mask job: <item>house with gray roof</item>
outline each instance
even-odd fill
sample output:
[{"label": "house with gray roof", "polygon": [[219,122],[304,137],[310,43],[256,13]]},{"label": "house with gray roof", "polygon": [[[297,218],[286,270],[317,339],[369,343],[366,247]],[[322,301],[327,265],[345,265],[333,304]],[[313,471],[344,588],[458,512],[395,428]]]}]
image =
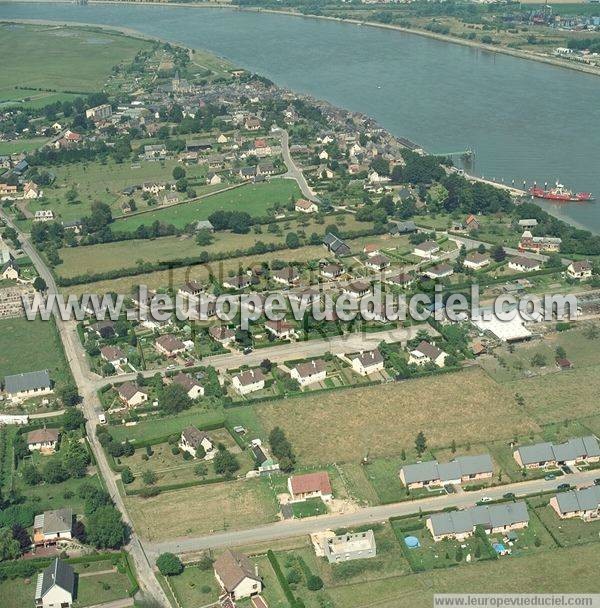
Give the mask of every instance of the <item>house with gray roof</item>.
[{"label": "house with gray roof", "polygon": [[482,526],[487,534],[495,534],[528,527],[529,517],[525,501],[518,501],[492,505],[480,505],[460,511],[441,512],[433,514],[427,519],[426,525],[436,542],[449,538],[461,541],[473,535],[477,526]]},{"label": "house with gray roof", "polygon": [[444,367],[446,358],[448,355],[438,347],[424,340],[423,339],[417,347],[409,352],[409,356],[408,363],[418,365],[420,366],[432,363],[439,367]]},{"label": "house with gray roof", "polygon": [[34,531],[33,538],[35,546],[55,544],[59,540],[72,538],[73,516],[72,508],[64,508],[47,511],[43,513],[36,515],[34,521]]},{"label": "house with gray roof", "polygon": [[75,593],[76,580],[74,570],[68,563],[57,558],[53,562],[38,575],[35,594],[35,600],[36,608],[72,608]]},{"label": "house with gray roof", "polygon": [[337,256],[349,255],[350,249],[348,245],[342,241],[339,237],[331,233],[327,233],[323,239],[323,243],[327,250]]},{"label": "house with gray roof", "polygon": [[600,517],[600,486],[594,485],[587,488],[566,491],[558,493],[550,499],[550,505],[556,512],[561,519],[573,518],[578,517],[587,522],[592,521],[598,521]]},{"label": "house with gray roof", "polygon": [[403,484],[409,489],[450,484],[456,484],[493,477],[493,463],[488,453],[479,455],[461,456],[447,463],[439,463],[435,460],[406,465],[400,469],[400,478]]},{"label": "house with gray roof", "polygon": [[40,371],[27,372],[19,374],[6,376],[4,383],[6,393],[13,399],[25,399],[48,394],[53,392],[52,384],[48,370],[38,370]]},{"label": "house with gray roof", "polygon": [[529,468],[537,468],[551,466],[573,465],[578,462],[600,462],[600,444],[594,435],[570,439],[566,442],[559,444],[544,442],[521,447],[514,451],[513,456],[520,467]]}]

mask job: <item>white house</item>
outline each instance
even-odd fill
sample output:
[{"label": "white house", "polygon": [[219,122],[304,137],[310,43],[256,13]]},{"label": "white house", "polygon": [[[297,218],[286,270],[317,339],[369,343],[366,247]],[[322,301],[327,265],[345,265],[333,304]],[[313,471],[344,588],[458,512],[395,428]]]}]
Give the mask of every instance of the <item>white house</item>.
[{"label": "white house", "polygon": [[235,391],[241,395],[245,395],[265,388],[265,376],[259,368],[252,369],[243,371],[232,377],[232,385]]},{"label": "white house", "polygon": [[40,371],[28,372],[14,375],[6,376],[4,383],[6,393],[14,400],[24,399],[49,394],[53,392],[52,384],[48,370],[38,370]]},{"label": "white house", "polygon": [[194,400],[205,395],[205,390],[203,386],[189,375],[182,372],[173,378],[173,383],[182,386],[190,399]]},{"label": "white house", "polygon": [[324,381],[326,377],[326,364],[324,360],[320,359],[316,359],[308,362],[298,364],[291,369],[290,375],[293,379],[297,380],[302,388],[311,384]]},{"label": "white house", "polygon": [[216,452],[214,444],[208,434],[192,426],[191,426],[184,429],[181,434],[180,440],[178,445],[180,449],[189,453],[196,459],[199,448],[202,448],[204,452],[204,459],[209,460],[213,458]]},{"label": "white house", "polygon": [[100,354],[102,359],[110,363],[115,367],[120,367],[127,364],[128,359],[124,352],[120,348],[116,346],[105,346],[100,349]]},{"label": "white house", "polygon": [[567,268],[567,276],[572,279],[579,280],[584,280],[588,279],[592,277],[593,270],[593,266],[591,262],[586,260],[581,261],[577,261],[571,262]]},{"label": "white house", "polygon": [[509,260],[508,265],[509,268],[520,272],[529,272],[536,271],[540,270],[541,266],[541,262],[537,260],[531,258],[525,257],[516,257]]},{"label": "white house", "polygon": [[26,443],[29,451],[37,451],[50,453],[55,451],[60,437],[60,431],[57,429],[51,429],[43,428],[31,431],[27,434]]},{"label": "white house", "polygon": [[442,350],[426,341],[422,341],[414,350],[410,351],[408,362],[409,364],[424,365],[432,363],[439,367],[444,367],[446,357],[449,355]]},{"label": "white house", "polygon": [[293,476],[288,479],[288,488],[292,501],[300,502],[312,498],[320,498],[326,502],[332,501],[333,493],[329,477],[327,472],[317,472]]},{"label": "white house", "polygon": [[413,254],[427,259],[433,259],[436,253],[440,252],[440,246],[435,241],[427,240],[415,246],[413,250]]},{"label": "white house", "polygon": [[126,382],[119,386],[117,390],[118,395],[121,401],[129,407],[136,407],[147,401],[149,397],[146,391],[133,382]]},{"label": "white house", "polygon": [[43,546],[56,543],[59,540],[72,538],[73,518],[73,512],[71,508],[63,508],[55,510],[47,511],[43,513],[35,516],[33,528],[33,538],[35,546]]},{"label": "white house", "polygon": [[373,349],[375,350],[365,351],[349,356],[353,370],[363,376],[365,376],[384,370],[384,359],[379,349]]},{"label": "white house", "polygon": [[295,202],[295,211],[308,214],[318,212],[319,209],[317,204],[311,201],[304,199],[300,199]]},{"label": "white house", "polygon": [[463,262],[463,267],[475,270],[479,270],[490,264],[490,260],[489,257],[483,254],[476,252],[470,252],[465,258]]},{"label": "white house", "polygon": [[35,602],[36,608],[70,608],[73,604],[76,583],[74,570],[70,565],[60,559],[56,558],[53,563],[43,570],[38,576],[35,593]]},{"label": "white house", "polygon": [[229,597],[235,601],[239,600],[259,594],[262,590],[263,585],[261,579],[258,575],[257,570],[246,556],[227,548],[215,561],[213,565],[215,577],[223,590]]}]

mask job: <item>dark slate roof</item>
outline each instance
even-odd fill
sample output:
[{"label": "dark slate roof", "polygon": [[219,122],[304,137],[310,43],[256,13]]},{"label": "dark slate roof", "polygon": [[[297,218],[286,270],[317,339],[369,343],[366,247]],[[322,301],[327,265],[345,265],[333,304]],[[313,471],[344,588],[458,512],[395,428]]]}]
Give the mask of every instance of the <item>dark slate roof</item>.
[{"label": "dark slate roof", "polygon": [[8,376],[5,377],[5,388],[7,393],[12,394],[18,393],[23,391],[45,389],[51,388],[51,382],[48,370],[41,370],[39,371],[29,372]]},{"label": "dark slate roof", "polygon": [[41,586],[39,581],[37,590],[36,588],[36,599],[42,599],[55,585],[74,595],[75,585],[75,574],[73,568],[68,564],[60,559],[56,558],[53,563],[43,570],[40,575],[41,579]]},{"label": "dark slate roof", "polygon": [[425,482],[437,480],[444,482],[454,480],[464,476],[493,472],[493,464],[489,454],[480,454],[482,455],[464,456],[458,457],[452,461],[447,463],[439,463],[436,461],[428,461],[414,464],[410,464],[403,467],[404,476],[406,483]]},{"label": "dark slate roof", "polygon": [[595,485],[590,487],[579,490],[572,490],[565,492],[557,493],[556,498],[560,512],[564,514],[580,511],[588,511],[600,508],[600,486]]},{"label": "dark slate roof", "polygon": [[552,461],[569,461],[591,457],[600,456],[600,444],[595,436],[590,435],[585,437],[571,439],[564,443],[560,444],[555,444],[547,442],[520,447],[518,450],[523,465]]}]

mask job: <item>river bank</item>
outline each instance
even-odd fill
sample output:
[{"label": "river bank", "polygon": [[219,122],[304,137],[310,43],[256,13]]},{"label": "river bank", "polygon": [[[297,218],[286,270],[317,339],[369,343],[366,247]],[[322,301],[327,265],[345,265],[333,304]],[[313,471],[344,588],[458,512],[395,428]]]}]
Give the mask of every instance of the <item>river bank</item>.
[{"label": "river bank", "polygon": [[[236,5],[224,3],[194,2],[190,3],[176,2],[159,2],[155,0],[142,1],[108,0],[89,0],[88,4],[95,4],[150,5],[189,8],[201,8],[224,9],[245,12],[279,14],[296,17],[324,20],[401,32],[420,36],[448,43],[456,44],[491,53],[496,53],[536,62],[593,75],[600,76],[600,68],[579,63],[544,54],[518,49],[483,43],[475,40],[469,40],[449,35],[432,32],[426,30],[406,27],[394,24],[386,24],[373,21],[322,15],[305,14],[294,10],[253,7],[241,7]],[[73,3],[66,0],[41,0],[45,3]],[[40,0],[17,0],[18,3],[34,3]]]}]

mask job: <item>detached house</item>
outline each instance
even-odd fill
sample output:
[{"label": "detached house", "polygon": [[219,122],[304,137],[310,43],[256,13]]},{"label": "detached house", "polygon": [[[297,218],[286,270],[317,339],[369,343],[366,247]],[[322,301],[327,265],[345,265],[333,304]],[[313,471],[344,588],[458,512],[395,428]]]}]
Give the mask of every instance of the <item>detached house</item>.
[{"label": "detached house", "polygon": [[189,375],[182,372],[173,378],[173,383],[182,386],[190,399],[194,400],[199,397],[204,396],[205,392],[205,388]]},{"label": "detached house", "polygon": [[320,359],[316,359],[308,362],[298,364],[291,369],[290,375],[293,379],[297,380],[302,388],[311,384],[324,381],[326,377],[326,364],[324,360]]},{"label": "detached house", "polygon": [[71,508],[64,508],[60,509],[47,511],[41,514],[35,516],[33,528],[33,541],[36,546],[45,546],[54,544],[59,540],[72,538],[73,518],[73,512]]},{"label": "detached house", "polygon": [[57,429],[51,429],[44,428],[35,430],[29,432],[26,437],[26,443],[29,451],[37,451],[51,453],[55,451],[60,437],[60,431]]},{"label": "detached house", "polygon": [[312,498],[320,498],[326,502],[331,501],[333,497],[331,483],[327,472],[316,472],[300,475],[294,475],[288,479],[288,490],[293,501],[303,501]]},{"label": "detached house", "polygon": [[111,364],[116,368],[127,364],[128,359],[124,352],[119,347],[115,346],[103,346],[100,350],[101,359]]},{"label": "detached house", "polygon": [[263,585],[261,579],[258,575],[257,570],[246,556],[240,553],[227,549],[215,561],[213,566],[215,577],[224,591],[232,600],[236,601],[259,594],[262,590]]},{"label": "detached house", "polygon": [[207,433],[201,431],[195,427],[191,426],[184,429],[181,434],[180,440],[178,445],[181,450],[190,453],[195,459],[197,456],[199,448],[202,448],[204,455],[203,459],[208,460],[214,458],[215,452],[215,447],[213,442]]},{"label": "detached house", "polygon": [[427,520],[426,525],[436,543],[447,538],[463,541],[474,534],[476,526],[482,526],[487,534],[503,533],[528,527],[529,517],[525,501],[518,501],[488,506],[480,505],[460,511],[442,512],[431,515]]},{"label": "detached house", "polygon": [[381,271],[390,266],[390,261],[388,257],[384,255],[380,254],[375,255],[371,256],[365,261],[365,266],[371,270],[376,271]]},{"label": "detached house", "polygon": [[291,266],[287,266],[279,270],[274,271],[271,275],[272,280],[286,286],[291,286],[297,283],[300,279],[300,275],[298,271],[295,267]]},{"label": "detached house", "polygon": [[426,341],[422,341],[414,350],[410,351],[408,362],[409,364],[424,365],[432,363],[439,367],[444,367],[447,354],[436,346]]},{"label": "detached house", "polygon": [[135,407],[140,405],[147,401],[149,397],[147,391],[133,382],[126,382],[117,388],[118,397],[123,403],[129,407]]},{"label": "detached house", "polygon": [[155,342],[155,347],[158,352],[168,357],[174,357],[186,351],[185,344],[175,336],[171,334],[166,334],[159,337]]},{"label": "detached house", "polygon": [[388,277],[385,280],[386,283],[393,285],[399,286],[405,288],[411,285],[414,282],[415,278],[408,273],[399,273],[399,274]]},{"label": "detached house", "polygon": [[450,265],[443,263],[444,264],[439,264],[428,269],[425,273],[429,278],[434,279],[439,279],[448,277],[452,275],[454,271]]},{"label": "detached house", "polygon": [[436,253],[440,252],[440,247],[437,242],[429,240],[428,240],[416,245],[413,250],[413,254],[427,259],[433,259]]},{"label": "detached house", "polygon": [[241,395],[245,395],[265,388],[265,376],[259,368],[252,369],[243,371],[232,377],[232,385],[235,391]]},{"label": "detached house", "polygon": [[295,202],[295,211],[308,214],[318,212],[319,209],[317,204],[311,201],[304,199],[300,199]]},{"label": "detached house", "polygon": [[74,569],[67,563],[57,558],[53,562],[38,575],[35,593],[35,604],[36,608],[71,608],[74,599],[76,583]]},{"label": "detached house", "polygon": [[235,332],[232,330],[224,326],[215,326],[210,327],[208,331],[211,338],[224,346],[234,341],[235,337]]},{"label": "detached house", "polygon": [[3,280],[17,280],[20,276],[20,267],[14,260],[10,260],[2,266],[0,266],[0,278]]},{"label": "detached house", "polygon": [[594,485],[590,487],[578,490],[572,490],[558,493],[550,499],[550,505],[556,512],[561,519],[566,519],[578,517],[585,521],[597,521],[600,516],[600,486]]},{"label": "detached house", "polygon": [[321,268],[320,272],[322,276],[328,279],[335,279],[339,277],[343,272],[343,267],[337,264],[327,264]]},{"label": "detached house", "polygon": [[350,283],[343,288],[344,293],[348,294],[354,298],[361,298],[371,292],[371,284],[363,281],[358,280]]},{"label": "detached house", "polygon": [[223,280],[223,286],[227,289],[238,290],[242,290],[246,288],[251,285],[251,278],[247,275],[240,275],[238,276],[228,277]]},{"label": "detached house", "polygon": [[572,279],[577,280],[584,280],[588,279],[592,277],[593,269],[593,264],[589,261],[585,260],[583,261],[579,261],[571,262],[567,268],[567,276]]},{"label": "detached house", "polygon": [[509,268],[520,272],[531,272],[540,270],[541,266],[541,262],[540,261],[525,257],[516,257],[509,260],[508,265]]},{"label": "detached house", "polygon": [[41,371],[27,372],[5,377],[5,390],[11,399],[24,399],[49,394],[53,392],[52,384],[48,370],[39,370]]},{"label": "detached house", "polygon": [[463,266],[475,270],[479,270],[490,264],[490,258],[486,255],[475,252],[471,252],[464,258]]},{"label": "detached house", "polygon": [[365,376],[384,370],[384,359],[379,349],[374,349],[369,351],[364,351],[353,355],[349,355],[353,370],[363,376]]},{"label": "detached house", "polygon": [[290,339],[296,336],[295,325],[284,320],[269,320],[265,322],[265,329],[272,335],[278,339]]}]

